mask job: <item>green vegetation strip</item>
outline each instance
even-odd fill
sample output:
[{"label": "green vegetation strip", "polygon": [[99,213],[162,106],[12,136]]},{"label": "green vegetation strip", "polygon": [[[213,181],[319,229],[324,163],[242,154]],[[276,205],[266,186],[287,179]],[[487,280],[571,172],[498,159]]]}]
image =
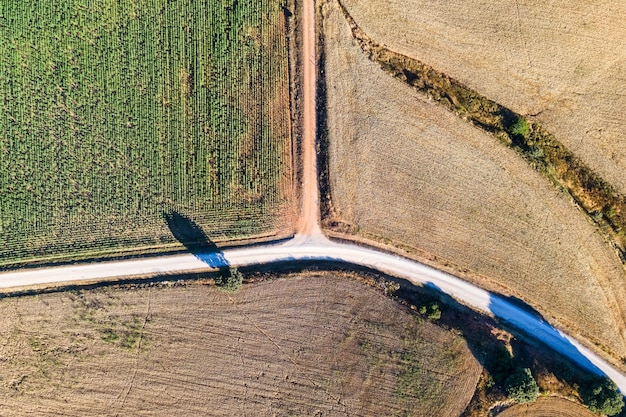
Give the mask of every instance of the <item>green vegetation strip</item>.
[{"label": "green vegetation strip", "polygon": [[161,213],[174,210],[193,218],[214,240],[221,241],[269,233],[281,222],[279,214],[286,200],[282,189],[291,177],[289,116],[288,51],[285,16],[279,0],[119,0],[22,0],[0,2],[0,235],[0,267],[42,259],[83,257],[135,248],[176,246]]},{"label": "green vegetation strip", "polygon": [[390,50],[371,39],[357,24],[339,0],[340,8],[351,29],[353,35],[362,49],[371,60],[379,64],[383,70],[410,85],[438,102],[461,117],[495,136],[502,143],[513,148],[535,169],[543,174],[559,189],[568,193],[589,218],[603,231],[620,257],[622,263],[626,263],[626,199],[612,186],[595,173],[553,136],[539,125],[530,121],[521,115],[477,93],[461,83],[417,60]]}]

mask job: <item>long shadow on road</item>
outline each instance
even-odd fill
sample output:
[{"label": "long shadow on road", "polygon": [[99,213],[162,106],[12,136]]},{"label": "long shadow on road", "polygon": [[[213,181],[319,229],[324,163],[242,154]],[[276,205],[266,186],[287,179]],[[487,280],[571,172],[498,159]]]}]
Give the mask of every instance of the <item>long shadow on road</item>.
[{"label": "long shadow on road", "polygon": [[[542,318],[540,314],[516,298],[512,304],[507,296],[491,295],[489,309],[496,317],[491,317],[477,312],[444,293],[436,284],[429,282],[419,287],[405,280],[389,278],[401,284],[395,295],[414,306],[428,306],[433,303],[441,303],[442,314],[439,323],[446,328],[455,329],[463,336],[475,357],[494,379],[497,384],[502,384],[509,375],[517,368],[531,368],[535,372],[542,373],[541,369],[547,369],[554,374],[557,379],[579,386],[587,386],[607,378],[606,374],[580,352],[579,348]],[[513,332],[514,338],[508,341],[498,330],[503,328]],[[534,330],[520,326],[526,322],[534,323]],[[497,317],[512,317],[510,321]]]},{"label": "long shadow on road", "polygon": [[224,254],[210,238],[206,234],[200,226],[188,217],[176,211],[163,212],[163,217],[169,228],[173,236],[191,253],[197,258],[213,268],[217,268],[221,270],[229,267],[229,263]]},{"label": "long shadow on road", "polygon": [[[597,375],[604,375],[604,372],[594,364],[585,356],[581,353],[578,347],[533,310],[529,310],[512,303],[506,297],[491,295],[489,308],[492,313],[498,317],[510,317],[510,319],[504,320],[500,320],[502,323],[517,329],[527,329],[522,331],[543,344],[548,346],[560,354],[568,358],[587,370]],[[532,330],[527,328],[532,326]]]},{"label": "long shadow on road", "polygon": [[[589,372],[596,375],[604,375],[604,372],[600,369],[581,353],[578,347],[573,344],[570,340],[546,321],[541,314],[517,298],[491,294],[488,308],[495,317],[490,319],[483,315],[480,319],[492,326],[506,328],[535,341],[544,346],[551,351],[558,354],[559,359],[564,359]],[[445,304],[452,307],[456,311],[465,311],[469,314],[478,315],[480,314],[460,304],[453,298],[447,295],[434,283],[428,282],[423,286],[433,292],[433,296],[437,297]],[[465,334],[471,341],[471,335]],[[500,340],[494,344],[502,344]],[[501,318],[508,317],[508,319]]]}]

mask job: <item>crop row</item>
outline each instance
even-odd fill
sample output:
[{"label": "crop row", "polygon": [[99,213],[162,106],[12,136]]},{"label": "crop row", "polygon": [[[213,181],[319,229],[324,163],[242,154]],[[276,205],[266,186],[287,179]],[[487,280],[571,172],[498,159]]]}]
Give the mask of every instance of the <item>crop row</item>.
[{"label": "crop row", "polygon": [[[218,218],[232,210],[264,218],[251,233],[262,233],[268,224],[265,213],[273,214],[285,198],[278,190],[291,161],[283,160],[284,148],[289,145],[288,104],[275,98],[287,89],[287,46],[281,11],[276,1],[155,0],[110,2],[96,2],[85,8],[77,0],[4,2],[0,6],[0,191],[0,238],[7,244],[0,251],[0,263],[23,251],[25,235],[49,236],[41,246],[53,247],[59,233],[54,230],[62,226],[75,231],[75,245],[88,234],[96,245],[106,246],[110,235],[106,221],[103,225],[94,219],[110,219],[117,224],[128,224],[128,235],[135,229],[161,229],[163,221],[160,215],[169,207],[195,216],[212,213],[203,225],[218,235],[238,233],[232,228],[223,231]],[[155,239],[148,233],[135,242]]]}]

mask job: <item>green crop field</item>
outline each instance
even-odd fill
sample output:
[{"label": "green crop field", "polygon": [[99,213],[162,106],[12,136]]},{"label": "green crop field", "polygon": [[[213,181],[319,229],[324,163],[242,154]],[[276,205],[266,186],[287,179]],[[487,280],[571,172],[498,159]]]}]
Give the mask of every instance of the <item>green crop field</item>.
[{"label": "green crop field", "polygon": [[163,212],[177,211],[198,223],[212,240],[221,241],[271,234],[285,229],[291,208],[292,173],[287,35],[285,16],[279,0],[23,0],[0,1],[0,268],[31,261],[103,255],[142,248],[174,247],[176,242],[163,219]]}]

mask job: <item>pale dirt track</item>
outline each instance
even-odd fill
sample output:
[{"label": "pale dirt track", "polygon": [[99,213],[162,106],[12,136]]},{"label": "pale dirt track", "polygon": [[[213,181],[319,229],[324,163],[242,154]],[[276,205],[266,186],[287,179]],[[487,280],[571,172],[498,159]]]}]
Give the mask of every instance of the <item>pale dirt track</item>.
[{"label": "pale dirt track", "polygon": [[302,58],[304,78],[303,91],[303,117],[304,121],[302,143],[303,158],[302,163],[303,175],[301,201],[302,206],[298,234],[304,236],[312,236],[321,235],[321,230],[319,226],[319,197],[316,158],[316,90],[317,68],[315,6],[315,1],[306,1],[303,8],[303,54]]},{"label": "pale dirt track", "polygon": [[[198,255],[163,256],[130,261],[89,264],[85,265],[34,270],[27,270],[0,274],[0,284],[3,288],[81,281],[97,282],[118,277],[138,275],[174,274],[186,271],[206,270],[208,266],[214,268],[226,265],[237,266],[268,264],[276,262],[297,262],[307,260],[330,260],[365,266],[403,278],[420,285],[427,283],[436,286],[446,293],[477,309],[491,313],[529,333],[580,364],[590,368],[598,367],[615,381],[622,391],[626,393],[626,377],[590,350],[555,330],[550,325],[481,289],[464,281],[435,269],[413,261],[354,245],[333,243],[318,234],[319,222],[302,221],[309,227],[301,227],[299,231],[311,234],[300,234],[290,241],[279,244],[227,250],[218,256],[214,254]],[[303,218],[319,219],[319,211],[315,199],[302,198],[307,207],[303,212]],[[314,91],[306,91],[315,85],[314,80],[305,84],[305,95],[313,94],[307,118],[314,114],[315,104]],[[316,180],[304,184],[313,194],[303,193],[310,196],[317,195],[317,183],[315,171],[311,171],[308,178]],[[315,152],[314,147],[305,159],[304,169],[315,170]],[[315,36],[308,38],[306,50],[314,51]],[[307,22],[311,23],[314,7],[312,0],[304,8],[310,8]],[[308,138],[308,148],[315,144],[315,139]],[[315,129],[315,122],[308,121],[309,128]],[[310,28],[311,33],[315,33],[314,28]],[[308,73],[310,78],[315,71]]]}]

